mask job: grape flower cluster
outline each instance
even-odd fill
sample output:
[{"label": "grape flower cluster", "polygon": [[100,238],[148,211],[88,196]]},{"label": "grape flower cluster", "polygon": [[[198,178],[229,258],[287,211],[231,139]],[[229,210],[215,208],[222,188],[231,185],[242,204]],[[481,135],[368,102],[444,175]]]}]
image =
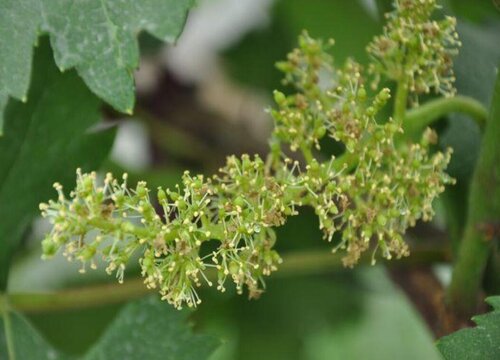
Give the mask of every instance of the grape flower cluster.
[{"label": "grape flower cluster", "polygon": [[383,30],[383,35],[376,36],[368,46],[367,50],[372,60],[369,69],[375,76],[373,84],[377,88],[381,75],[389,79],[402,82],[414,95],[416,101],[416,95],[429,93],[431,89],[445,96],[451,96],[455,94],[452,57],[457,55],[461,43],[455,30],[456,21],[454,17],[446,16],[439,20],[434,20],[431,16],[437,7],[436,0],[394,0],[395,10],[385,15],[388,21]]},{"label": "grape flower cluster", "polygon": [[[239,294],[246,288],[250,297],[258,297],[264,287],[264,278],[277,269],[282,260],[274,248],[276,237],[274,228],[284,225],[289,216],[297,215],[301,207],[308,206],[314,209],[325,239],[332,243],[333,251],[342,251],[344,266],[353,267],[364,252],[371,251],[373,263],[378,253],[385,259],[400,258],[410,253],[404,239],[405,231],[419,220],[428,221],[433,217],[432,201],[453,181],[445,172],[452,151],[432,152],[430,147],[436,143],[437,135],[430,129],[426,130],[417,144],[404,139],[402,124],[381,114],[391,97],[389,89],[366,88],[366,82],[382,76],[400,81],[402,73],[411,94],[418,94],[434,88],[445,94],[453,94],[450,58],[457,43],[453,19],[447,18],[437,23],[429,17],[436,6],[433,0],[398,0],[382,36],[375,38],[368,48],[373,60],[365,77],[363,67],[350,58],[338,68],[328,52],[333,43],[314,39],[304,32],[299,38],[299,46],[276,66],[285,74],[284,82],[292,86],[290,93],[274,92],[276,108],[270,111],[275,126],[270,141],[270,152],[266,161],[257,156],[228,157],[225,165],[212,177],[184,173],[181,184],[172,189],[149,189],[144,181],[129,186],[126,173],[120,180],[108,174],[102,179],[95,173],[77,172],[76,188],[67,195],[60,184],[54,184],[59,198],[39,205],[43,215],[54,225],[42,242],[43,258],[51,257],[61,250],[68,259],[82,262],[81,272],[97,267],[97,258],[105,260],[107,273],[115,273],[118,281],[122,282],[127,264],[138,259],[146,287],[158,290],[162,298],[178,308],[200,304],[197,288],[204,283],[225,292],[228,280],[234,283]],[[326,156],[318,151],[327,139],[342,144],[345,150],[341,156]]]}]

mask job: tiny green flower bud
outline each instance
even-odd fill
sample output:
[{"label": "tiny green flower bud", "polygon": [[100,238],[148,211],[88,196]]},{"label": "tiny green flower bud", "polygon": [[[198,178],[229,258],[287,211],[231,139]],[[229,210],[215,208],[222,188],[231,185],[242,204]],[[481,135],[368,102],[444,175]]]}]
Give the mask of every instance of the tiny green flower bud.
[{"label": "tiny green flower bud", "polygon": [[273,93],[275,102],[280,106],[286,106],[286,97],[283,93],[276,90]]}]

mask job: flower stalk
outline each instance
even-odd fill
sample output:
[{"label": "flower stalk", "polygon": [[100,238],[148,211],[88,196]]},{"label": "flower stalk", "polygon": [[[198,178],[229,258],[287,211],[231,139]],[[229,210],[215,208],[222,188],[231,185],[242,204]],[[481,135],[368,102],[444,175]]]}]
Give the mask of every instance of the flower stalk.
[{"label": "flower stalk", "polygon": [[399,81],[397,85],[396,95],[394,103],[394,118],[396,123],[403,125],[404,123],[406,113],[408,98],[408,86],[407,81],[403,80]]},{"label": "flower stalk", "polygon": [[403,127],[405,132],[410,136],[413,134],[417,134],[438,119],[450,113],[459,113],[469,115],[472,120],[474,120],[481,130],[484,130],[488,115],[487,109],[478,101],[470,97],[458,95],[450,98],[440,98],[429,101],[415,108],[410,110],[406,113]]}]

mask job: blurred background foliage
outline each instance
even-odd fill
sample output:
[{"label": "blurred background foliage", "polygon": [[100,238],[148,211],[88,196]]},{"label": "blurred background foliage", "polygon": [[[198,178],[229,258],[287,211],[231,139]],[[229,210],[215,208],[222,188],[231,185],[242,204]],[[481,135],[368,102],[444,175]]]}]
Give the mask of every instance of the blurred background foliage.
[{"label": "blurred background foliage", "polygon": [[[381,31],[381,14],[390,7],[390,0],[371,0],[200,0],[197,8],[191,13],[183,34],[175,47],[165,48],[152,38],[143,35],[141,42],[143,57],[136,78],[138,89],[138,103],[134,116],[124,117],[109,108],[104,109],[106,121],[118,128],[112,154],[102,167],[102,171],[129,172],[132,181],[146,180],[151,188],[175,185],[184,169],[207,173],[214,172],[228,154],[255,153],[265,154],[271,121],[263,109],[271,105],[271,89],[280,88],[280,75],[273,65],[294,47],[297,35],[306,28],[313,37],[333,38],[337,41],[331,51],[338,64],[351,55],[364,64],[367,59],[364,49],[371,37]],[[413,268],[408,269],[361,266],[352,271],[337,268],[327,273],[280,276],[279,272],[268,281],[267,290],[260,299],[250,301],[231,292],[222,295],[213,289],[203,290],[204,303],[190,316],[196,326],[220,337],[223,341],[212,360],[239,359],[440,359],[433,341],[432,311],[427,323],[418,311],[419,295],[397,285],[411,282],[404,274],[412,274]],[[443,2],[444,12],[458,16],[463,47],[456,63],[458,93],[470,95],[489,106],[495,75],[494,70],[500,56],[500,9],[492,0],[449,0]],[[449,172],[459,180],[456,187],[448,189],[438,205],[439,215],[430,227],[416,229],[412,236],[418,239],[416,247],[426,243],[448,252],[444,231],[445,224],[449,227],[451,241],[457,238],[465,217],[466,192],[478,150],[480,134],[475,124],[465,117],[452,120],[444,119],[436,125],[441,135],[441,146],[453,146],[455,153]],[[53,290],[115,280],[99,271],[80,276],[75,266],[59,258],[50,262],[39,261],[39,243],[46,224],[37,220],[24,241],[24,250],[16,258],[9,282],[9,292]],[[29,314],[29,318],[51,344],[70,354],[83,353],[100,335],[112,320],[122,304],[82,310]],[[328,245],[323,242],[313,215],[305,210],[303,216],[293,218],[278,232],[279,253],[315,248],[329,251]],[[422,264],[418,269],[424,268],[441,286],[447,282],[450,270],[445,266]],[[137,268],[127,273],[128,278],[138,274]]]}]

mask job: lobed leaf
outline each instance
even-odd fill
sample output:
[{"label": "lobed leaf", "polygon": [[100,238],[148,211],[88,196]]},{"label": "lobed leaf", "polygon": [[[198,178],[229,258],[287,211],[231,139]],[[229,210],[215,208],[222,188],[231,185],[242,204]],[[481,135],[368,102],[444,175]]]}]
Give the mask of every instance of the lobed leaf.
[{"label": "lobed leaf", "polygon": [[[194,334],[186,323],[188,312],[181,312],[169,307],[165,306],[155,297],[149,297],[127,304],[103,335],[85,355],[78,358],[82,360],[116,359],[181,360],[202,360],[207,359],[219,344],[218,340],[208,335],[200,334]],[[48,360],[67,359],[67,356],[54,349],[20,313],[4,309],[0,323],[0,358],[14,360],[33,359]]]},{"label": "lobed leaf", "polygon": [[88,360],[110,359],[187,360],[195,359],[200,360],[207,359],[219,344],[217,340],[210,336],[193,334],[185,323],[188,313],[178,311],[161,303],[156,297],[149,297],[139,301],[131,303],[124,308],[99,341],[89,351],[83,359]]},{"label": "lobed leaf", "polygon": [[460,359],[473,360],[483,360],[496,359],[500,358],[500,296],[496,296],[485,299],[493,308],[492,312],[474,317],[473,320],[478,325],[474,328],[463,329],[442,338],[437,343],[438,348],[445,359],[462,360]]},{"label": "lobed leaf", "polygon": [[50,186],[54,179],[62,177],[64,183],[68,178],[68,170],[72,175],[74,167],[96,168],[106,156],[113,142],[114,131],[89,132],[88,129],[99,121],[100,117],[98,112],[100,101],[92,95],[74,73],[60,74],[52,61],[49,46],[41,46],[35,57],[35,71],[28,102],[24,104],[18,101],[11,101],[6,109],[5,116],[6,133],[0,140],[0,235],[0,288],[5,288],[9,261],[13,251],[31,220],[36,215],[38,203],[50,194]]},{"label": "lobed leaf", "polygon": [[168,42],[173,42],[179,35],[185,22],[188,9],[193,5],[193,0],[76,0],[0,0],[0,93],[25,101],[29,85],[31,69],[32,48],[41,32],[49,34],[57,65],[61,71],[74,67],[93,92],[120,111],[130,113],[134,105],[134,87],[133,72],[138,65],[139,57],[137,34],[144,30],[159,39]]}]

